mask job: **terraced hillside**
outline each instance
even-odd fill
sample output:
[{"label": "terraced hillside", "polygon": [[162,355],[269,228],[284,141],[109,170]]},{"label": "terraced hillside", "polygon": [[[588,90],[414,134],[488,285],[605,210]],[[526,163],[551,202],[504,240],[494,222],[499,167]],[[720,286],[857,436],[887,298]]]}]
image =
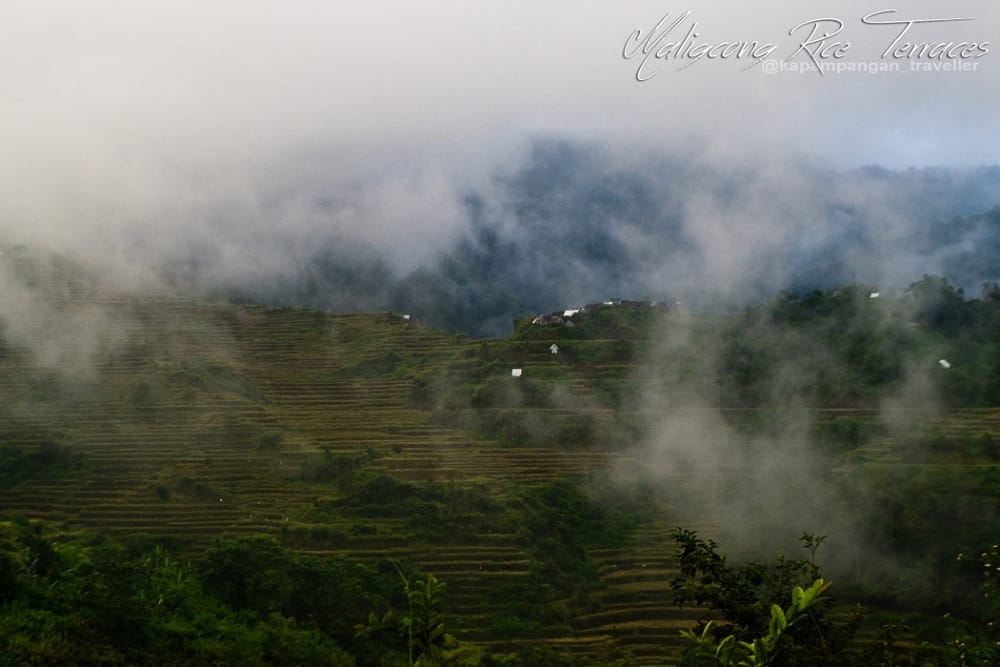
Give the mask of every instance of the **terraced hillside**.
[{"label": "terraced hillside", "polygon": [[[85,364],[50,366],[27,346],[7,343],[0,359],[1,439],[39,457],[73,456],[72,469],[36,475],[0,490],[0,510],[66,526],[173,535],[196,549],[225,534],[268,533],[304,551],[344,553],[365,559],[406,559],[437,574],[449,584],[449,603],[458,635],[471,640],[490,641],[489,591],[526,574],[528,557],[509,534],[491,531],[465,534],[444,545],[413,537],[413,527],[390,515],[355,517],[317,513],[317,507],[338,500],[337,486],[309,472],[324,461],[359,461],[362,468],[414,482],[446,482],[503,495],[511,485],[532,484],[602,468],[617,453],[596,447],[574,452],[555,446],[508,447],[441,424],[429,410],[410,407],[414,377],[480,348],[483,343],[437,332],[393,314],[339,315],[176,300],[86,297],[50,302],[77,331],[116,332]],[[684,620],[670,609],[666,580],[670,557],[664,526],[651,526],[633,539],[634,547],[594,553],[602,576],[601,610],[531,640],[570,654],[610,657],[643,656],[643,664],[669,664],[676,642],[672,628]],[[555,363],[543,343],[523,350],[522,365]],[[573,380],[577,391],[587,393],[586,377]],[[58,352],[61,360],[74,353],[72,348]]]},{"label": "terraced hillside", "polygon": [[[598,582],[585,593],[566,598],[562,618],[525,633],[497,624],[494,596],[530,579],[532,557],[515,525],[466,520],[472,514],[426,515],[435,530],[412,519],[435,504],[420,499],[448,497],[455,505],[487,507],[475,516],[489,516],[491,502],[522,502],[524,489],[629,463],[626,445],[639,436],[648,415],[626,393],[656,381],[635,359],[636,340],[591,336],[561,328],[531,330],[511,340],[479,341],[435,331],[393,313],[349,315],[159,298],[104,297],[73,284],[44,292],[47,312],[60,329],[43,342],[10,336],[0,348],[0,444],[13,447],[35,465],[36,473],[0,484],[0,512],[56,522],[68,530],[87,528],[174,536],[195,550],[223,535],[263,532],[302,552],[409,561],[447,581],[451,624],[461,638],[507,653],[534,643],[597,663],[621,659],[632,665],[674,665],[682,648],[677,631],[700,614],[673,606],[668,583],[674,574],[671,508],[658,507],[617,546],[589,549]],[[943,438],[1000,437],[1000,408],[899,415],[909,431],[888,429],[874,409],[826,409],[814,412],[815,429],[873,431],[851,460],[889,464],[911,460],[905,446],[914,429]],[[674,467],[667,480],[678,496],[691,481],[684,467]],[[687,526],[710,536],[716,529],[706,515]],[[730,408],[733,420],[755,415],[755,408]],[[523,368],[521,378],[510,378],[510,368]],[[358,497],[368,497],[367,506],[351,505]],[[404,512],[394,502],[414,502]],[[678,417],[697,408],[677,407]]]}]

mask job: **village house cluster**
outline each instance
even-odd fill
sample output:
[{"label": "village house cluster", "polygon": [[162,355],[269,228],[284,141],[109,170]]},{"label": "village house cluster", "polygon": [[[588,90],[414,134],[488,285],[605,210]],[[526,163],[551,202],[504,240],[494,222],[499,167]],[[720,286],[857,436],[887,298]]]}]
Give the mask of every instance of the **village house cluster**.
[{"label": "village house cluster", "polygon": [[580,313],[611,307],[644,308],[657,308],[665,311],[669,309],[666,302],[628,300],[618,298],[598,303],[591,303],[579,308],[573,308],[560,311],[555,311],[548,314],[539,315],[532,320],[532,325],[561,325],[570,327],[574,326],[573,318]]}]

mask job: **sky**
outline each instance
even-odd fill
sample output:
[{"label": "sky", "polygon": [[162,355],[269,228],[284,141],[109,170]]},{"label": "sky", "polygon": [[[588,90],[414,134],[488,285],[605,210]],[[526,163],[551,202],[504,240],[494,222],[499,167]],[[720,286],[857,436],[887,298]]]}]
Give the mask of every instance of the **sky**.
[{"label": "sky", "polygon": [[[876,1],[739,3],[462,1],[402,2],[120,2],[89,0],[82,2],[4,2],[0,10],[0,74],[5,100],[0,111],[0,235],[8,242],[43,245],[115,267],[127,281],[141,281],[142,268],[196,248],[214,247],[219,266],[295,262],[326,232],[371,242],[404,272],[419,266],[466,228],[461,199],[471,189],[488,191],[495,178],[523,160],[533,140],[551,135],[614,144],[621,152],[663,151],[703,163],[773,167],[775,155],[802,155],[840,169],[875,163],[893,168],[994,164],[998,153],[1000,43],[990,44],[1000,28],[1000,8],[989,2],[907,2],[896,9]],[[969,44],[969,57],[922,62],[974,65],[974,71],[912,72],[907,56],[879,58],[899,35],[900,26],[863,24],[874,12],[872,21],[939,20],[915,25],[896,43]],[[793,54],[818,19],[816,35],[839,26],[838,34],[807,47],[837,65],[895,64],[897,73],[764,71],[768,61],[805,65],[808,53]],[[690,43],[720,50],[728,43],[755,40],[765,59],[736,56],[691,62],[663,50],[690,29],[698,34]],[[678,25],[659,42],[644,40],[669,26]],[[653,51],[643,65],[643,45]]]},{"label": "sky", "polygon": [[[525,132],[551,130],[633,135],[661,141],[683,132],[713,132],[728,141],[776,140],[846,162],[953,164],[995,160],[996,143],[981,141],[996,128],[997,67],[993,53],[981,57],[977,72],[902,73],[895,76],[804,76],[794,73],[740,72],[749,60],[702,61],[679,73],[673,60],[659,62],[660,73],[642,85],[633,78],[639,61],[622,57],[624,43],[636,29],[646,35],[664,15],[691,14],[671,37],[697,23],[698,41],[710,44],[743,40],[774,43],[774,58],[787,57],[807,34],[808,26],[789,36],[790,28],[816,18],[837,18],[845,23],[837,39],[852,43],[844,61],[875,61],[897,33],[898,27],[862,25],[861,17],[887,8],[877,2],[770,2],[750,7],[738,2],[703,2],[690,5],[655,2],[427,2],[418,7],[403,2],[87,2],[5,3],[1,71],[9,99],[7,130],[26,143],[51,142],[69,149],[119,153],[131,144],[131,157],[201,163],[266,159],[307,146],[328,145],[349,152],[360,149],[373,161],[417,154],[449,163],[470,149],[479,154]],[[969,21],[914,26],[906,40],[937,42],[990,41],[1000,26],[994,2],[906,2],[906,8],[874,20],[974,18]]]}]

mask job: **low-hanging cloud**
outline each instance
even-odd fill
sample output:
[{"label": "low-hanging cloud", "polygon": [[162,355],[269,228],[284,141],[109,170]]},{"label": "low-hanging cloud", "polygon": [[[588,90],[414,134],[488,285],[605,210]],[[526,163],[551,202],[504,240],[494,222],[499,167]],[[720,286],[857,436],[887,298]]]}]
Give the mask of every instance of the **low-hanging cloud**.
[{"label": "low-hanging cloud", "polygon": [[[780,303],[722,319],[676,310],[666,315],[638,359],[634,404],[645,416],[644,434],[613,469],[613,475],[626,489],[642,483],[655,490],[675,524],[701,531],[721,543],[725,552],[737,559],[769,559],[777,552],[796,554],[796,539],[804,532],[830,536],[822,556],[827,572],[859,582],[910,576],[928,564],[894,556],[872,532],[883,523],[878,500],[886,490],[874,487],[874,475],[853,472],[853,457],[823,441],[817,429],[818,420],[849,420],[854,427],[864,421],[894,439],[911,436],[914,429],[936,416],[942,404],[932,374],[940,371],[933,351],[910,345],[903,351],[891,347],[901,332],[909,332],[917,311],[913,299],[881,295],[878,299],[861,289],[825,295],[827,307],[839,300],[838,317],[818,317],[791,327],[782,324]],[[850,396],[838,396],[838,391],[858,392],[860,372],[850,357],[850,347],[831,343],[845,335],[867,341],[869,353],[901,366],[878,370],[900,377],[882,388],[880,400],[854,398],[863,409],[854,413]],[[912,582],[935,582],[941,573],[921,572]],[[743,395],[748,377],[756,384],[750,397]],[[837,388],[843,377],[855,378]]]},{"label": "low-hanging cloud", "polygon": [[[602,7],[563,2],[488,8],[444,0],[423,8],[317,3],[153,3],[139,7],[110,2],[9,7],[0,39],[0,76],[7,86],[1,142],[0,242],[64,254],[86,266],[107,289],[244,299],[345,310],[393,308],[479,335],[507,332],[512,317],[617,296],[671,296],[684,300],[754,300],[777,289],[859,280],[899,287],[929,271],[955,271],[968,289],[996,276],[994,263],[975,252],[997,238],[988,211],[1000,201],[997,171],[969,165],[991,161],[997,102],[989,66],[967,76],[772,76],[707,61],[639,84],[621,48],[632,31],[650,29],[669,8],[647,1]],[[832,9],[774,2],[765,12],[731,2],[712,2],[690,10],[704,40],[761,39],[793,47],[789,28]],[[852,1],[835,9],[856,52],[877,53],[891,30],[861,25],[860,17],[880,8]],[[976,18],[927,33],[926,38],[980,39],[996,25],[997,10],[969,4],[947,10]],[[906,8],[914,16],[939,16],[941,8],[925,1]],[[952,165],[946,168],[894,169],[909,164]]]},{"label": "low-hanging cloud", "polygon": [[[287,156],[257,173],[239,170],[201,179],[177,176],[161,184],[127,191],[115,205],[101,198],[55,193],[48,224],[13,224],[4,229],[4,240],[64,254],[88,267],[105,289],[249,299],[277,305],[304,305],[340,311],[394,309],[409,312],[434,324],[480,335],[505,333],[514,317],[617,297],[667,298],[701,306],[753,302],[782,289],[828,287],[855,281],[901,289],[925,273],[943,273],[968,291],[1000,276],[991,248],[1000,240],[993,207],[1000,203],[1000,171],[995,167],[894,171],[874,167],[846,170],[803,156],[756,152],[752,164],[719,163],[709,154],[691,158],[696,139],[682,150],[636,149],[632,143],[535,136],[512,161],[494,165],[489,177],[471,186],[431,165],[408,174],[387,174],[363,180],[336,175],[337,155],[310,154],[304,172]],[[8,210],[4,220],[18,220],[23,211]]]}]

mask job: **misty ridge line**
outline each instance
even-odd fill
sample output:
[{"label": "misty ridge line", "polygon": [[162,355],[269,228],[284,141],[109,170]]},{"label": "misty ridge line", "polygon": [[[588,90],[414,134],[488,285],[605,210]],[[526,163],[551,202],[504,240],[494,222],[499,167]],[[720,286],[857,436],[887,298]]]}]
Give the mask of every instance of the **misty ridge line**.
[{"label": "misty ridge line", "polygon": [[[682,300],[695,304],[747,304],[784,288],[803,289],[859,282],[902,288],[925,273],[942,274],[969,290],[1000,275],[1000,267],[989,251],[997,246],[996,202],[1000,202],[1000,169],[891,171],[872,167],[840,174],[809,163],[779,160],[759,170],[698,162],[670,154],[634,156],[607,146],[560,140],[535,142],[525,162],[497,175],[489,191],[473,190],[461,195],[462,221],[444,227],[451,233],[413,269],[401,268],[398,246],[363,239],[357,229],[304,257],[298,268],[281,269],[270,287],[249,280],[229,281],[225,290],[275,304],[292,303],[336,310],[368,305],[410,313],[437,326],[480,336],[508,333],[511,321],[527,312],[546,312],[615,297]],[[435,221],[413,219],[414,230],[434,230]]]},{"label": "misty ridge line", "polygon": [[[388,310],[407,313],[436,327],[479,336],[507,335],[515,318],[620,297],[684,303],[686,307],[720,309],[747,306],[783,289],[802,290],[862,282],[886,288],[903,288],[926,273],[943,275],[972,294],[983,282],[1000,278],[1000,167],[893,171],[872,166],[840,172],[799,156],[759,156],[747,164],[700,155],[554,137],[532,141],[520,160],[496,167],[486,185],[467,187],[436,174],[417,174],[347,187],[304,179],[261,184],[243,183],[238,200],[222,192],[204,192],[209,208],[177,209],[169,224],[137,224],[111,216],[90,236],[86,207],[53,224],[80,223],[79,232],[30,237],[15,220],[1,234],[8,242],[29,239],[31,249],[55,251],[89,271],[94,289],[308,307],[337,312]],[[12,322],[43,321],[46,301],[5,279],[1,315]],[[142,215],[156,221],[172,212],[153,203]],[[22,336],[41,344],[45,337],[26,328]]]},{"label": "misty ridge line", "polygon": [[[840,172],[808,158],[759,154],[747,162],[723,160],[692,150],[674,152],[552,136],[531,141],[522,158],[496,167],[487,182],[470,187],[436,173],[420,173],[344,186],[309,178],[240,184],[235,194],[209,189],[196,198],[187,193],[181,200],[205,200],[193,208],[159,205],[159,197],[139,211],[145,219],[167,223],[136,223],[131,214],[118,219],[105,208],[100,230],[90,228],[87,206],[51,223],[60,233],[41,238],[10,219],[0,237],[40,251],[51,250],[86,268],[96,289],[315,308],[337,312],[388,310],[407,313],[436,327],[481,336],[508,335],[514,318],[620,297],[684,303],[687,308],[727,309],[755,303],[783,289],[802,290],[858,283],[901,289],[926,273],[943,275],[972,294],[983,282],[1000,278],[1000,167],[892,170],[872,166]],[[46,301],[5,280],[1,316],[13,322],[43,321]],[[40,344],[46,337],[26,328],[23,337]]]},{"label": "misty ridge line", "polygon": [[[413,179],[404,187],[371,185],[372,196],[386,194],[377,207],[357,203],[357,192],[341,199],[334,193],[295,196],[293,216],[281,198],[259,215],[295,224],[268,226],[263,220],[202,231],[200,245],[172,243],[145,249],[162,278],[180,291],[283,305],[302,305],[337,311],[387,309],[410,313],[434,325],[479,336],[509,333],[511,321],[527,312],[544,312],[614,297],[681,299],[693,303],[749,303],[784,288],[827,287],[859,281],[901,289],[925,273],[942,274],[969,290],[999,274],[991,252],[997,235],[993,208],[1000,199],[1000,171],[995,167],[963,170],[931,169],[896,172],[873,167],[840,173],[809,162],[775,158],[753,170],[662,153],[635,156],[615,147],[557,139],[534,142],[525,160],[496,173],[489,188],[444,187]],[[424,195],[435,205],[413,214]]]},{"label": "misty ridge line", "polygon": [[[938,281],[928,279],[908,296],[876,292],[872,286],[844,288],[821,295],[781,294],[742,311],[723,313],[675,306],[638,348],[633,389],[623,405],[634,407],[642,420],[639,436],[624,453],[625,462],[610,471],[623,493],[640,486],[655,486],[659,499],[680,523],[710,527],[710,533],[724,538],[736,555],[759,554],[759,550],[793,542],[802,529],[831,533],[827,557],[832,572],[850,570],[868,575],[911,568],[880,548],[869,547],[865,533],[878,514],[872,508],[880,490],[862,480],[845,487],[851,462],[835,464],[811,430],[817,404],[844,404],[842,395],[824,399],[815,389],[824,379],[852,369],[858,363],[832,342],[845,333],[860,338],[891,361],[886,372],[893,381],[871,397],[846,395],[871,406],[875,422],[888,432],[907,433],[938,414],[944,405],[936,377],[948,371],[938,364],[940,342],[925,348],[906,338],[913,325],[922,326],[923,309],[963,297]],[[35,338],[74,351],[77,339],[52,336],[53,328],[75,334],[73,321],[60,321],[59,304],[115,301],[99,290],[68,287],[42,279],[55,260],[38,271],[15,274],[23,289],[48,298],[52,317],[18,342],[29,347]],[[239,358],[243,352],[232,340],[188,323],[180,323],[183,335],[199,356]],[[757,412],[774,414],[763,429],[747,431],[727,410],[738,399]],[[586,414],[595,404],[557,390],[550,399],[558,409]],[[129,321],[109,305],[99,314],[115,325]],[[516,384],[510,387],[512,405],[529,407]],[[822,318],[824,303],[835,305],[843,318]],[[546,425],[536,416],[523,420],[526,429],[542,429]],[[741,373],[760,380],[748,394]],[[788,326],[791,315],[805,318],[805,325]],[[745,346],[741,339],[756,341],[761,347]],[[205,340],[215,340],[211,349],[201,347]],[[108,352],[98,338],[96,351]]]}]

